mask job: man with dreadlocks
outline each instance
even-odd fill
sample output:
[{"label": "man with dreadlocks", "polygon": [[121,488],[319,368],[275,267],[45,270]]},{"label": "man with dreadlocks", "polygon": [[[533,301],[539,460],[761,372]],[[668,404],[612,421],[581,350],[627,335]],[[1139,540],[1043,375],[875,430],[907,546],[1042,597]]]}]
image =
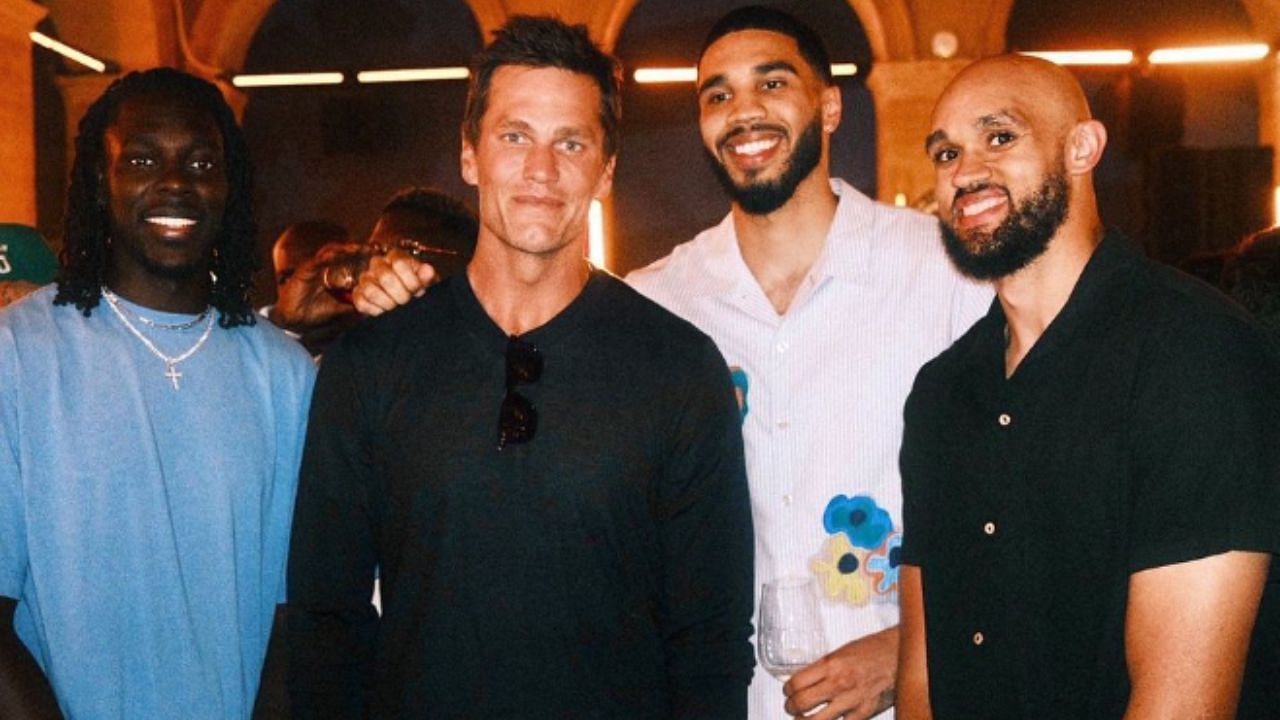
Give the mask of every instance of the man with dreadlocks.
[{"label": "man with dreadlocks", "polygon": [[57,282],[0,315],[0,565],[0,718],[246,718],[251,714],[276,604],[282,602],[289,521],[314,368],[305,352],[274,327],[256,323],[247,295],[254,263],[250,165],[243,136],[215,86],[172,69],[127,74],[93,103],[80,123],[65,228],[63,263]]}]

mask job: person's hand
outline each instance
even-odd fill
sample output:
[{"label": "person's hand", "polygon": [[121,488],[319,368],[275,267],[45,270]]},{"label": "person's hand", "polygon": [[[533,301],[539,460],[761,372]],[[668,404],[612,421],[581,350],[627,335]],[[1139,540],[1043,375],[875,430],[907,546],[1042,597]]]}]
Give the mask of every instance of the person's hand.
[{"label": "person's hand", "polygon": [[365,315],[376,316],[407,303],[412,299],[423,295],[429,286],[437,280],[435,269],[429,264],[417,260],[405,251],[393,249],[389,253],[371,258],[368,268],[361,274],[352,295],[355,308]]},{"label": "person's hand", "polygon": [[278,287],[277,300],[270,313],[270,319],[279,326],[300,333],[332,321],[336,318],[354,313],[353,306],[334,297],[324,286],[323,277],[326,268],[344,258],[368,252],[366,247],[359,243],[331,243],[324,246],[312,257],[298,266],[294,273]]},{"label": "person's hand", "polygon": [[[893,705],[897,664],[898,630],[896,626],[845,644],[793,675],[783,688],[786,695],[785,710],[789,715],[817,720],[861,720],[872,717]],[[820,710],[807,714],[820,706]]]}]

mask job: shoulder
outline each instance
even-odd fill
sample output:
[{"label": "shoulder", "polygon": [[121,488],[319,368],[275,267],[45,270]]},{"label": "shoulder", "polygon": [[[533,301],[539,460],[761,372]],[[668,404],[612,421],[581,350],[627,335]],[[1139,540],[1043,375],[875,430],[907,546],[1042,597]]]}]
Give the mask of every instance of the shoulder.
[{"label": "shoulder", "polygon": [[626,276],[625,282],[646,296],[667,304],[669,299],[695,292],[721,264],[715,261],[716,257],[730,250],[736,242],[732,228],[732,216],[726,216],[719,224],[701,232],[692,239],[676,246],[671,253],[645,267],[633,271]]},{"label": "shoulder", "polygon": [[237,326],[229,330],[239,337],[272,368],[279,370],[286,370],[288,374],[305,382],[309,382],[316,372],[314,360],[298,341],[264,318],[258,318],[254,324]]},{"label": "shoulder", "polygon": [[596,316],[611,328],[610,334],[627,344],[642,356],[672,362],[675,357],[690,359],[698,357],[713,357],[721,362],[719,353],[711,339],[691,323],[678,316],[630,285],[630,275],[625,283],[612,275],[601,273],[602,290],[599,300],[606,311]]}]

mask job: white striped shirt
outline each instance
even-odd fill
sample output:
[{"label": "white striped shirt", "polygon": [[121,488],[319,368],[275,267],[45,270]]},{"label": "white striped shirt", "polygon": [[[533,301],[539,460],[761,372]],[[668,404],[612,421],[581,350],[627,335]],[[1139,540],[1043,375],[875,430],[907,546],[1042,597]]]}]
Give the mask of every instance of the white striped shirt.
[{"label": "white striped shirt", "polygon": [[[959,337],[991,305],[992,289],[963,278],[947,259],[934,217],[877,203],[835,178],[831,187],[841,198],[823,250],[785,315],[779,316],[741,257],[731,215],[653,264],[627,276],[628,283],[713,338],[728,363],[745,404],[743,428],[756,538],[756,603],[762,583],[787,576],[814,576],[822,593],[821,610],[828,652],[856,638],[898,624],[897,549],[901,531],[901,491],[897,460],[901,437],[903,405],[918,369]],[[786,719],[781,683],[757,667],[750,694],[750,719]]]}]

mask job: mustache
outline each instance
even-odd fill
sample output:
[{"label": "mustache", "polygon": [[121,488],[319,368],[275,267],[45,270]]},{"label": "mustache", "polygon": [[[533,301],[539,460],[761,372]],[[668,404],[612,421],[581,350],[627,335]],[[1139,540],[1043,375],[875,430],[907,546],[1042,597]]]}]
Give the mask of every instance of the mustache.
[{"label": "mustache", "polygon": [[717,141],[716,145],[717,149],[722,150],[726,144],[741,135],[752,132],[759,132],[763,131],[779,133],[785,137],[788,136],[786,128],[778,125],[763,123],[753,123],[737,125],[726,131]]},{"label": "mustache", "polygon": [[957,190],[953,198],[952,207],[963,198],[968,195],[994,189],[1006,195],[1006,197],[1011,197],[1007,187],[987,181],[980,181],[961,188]]}]

